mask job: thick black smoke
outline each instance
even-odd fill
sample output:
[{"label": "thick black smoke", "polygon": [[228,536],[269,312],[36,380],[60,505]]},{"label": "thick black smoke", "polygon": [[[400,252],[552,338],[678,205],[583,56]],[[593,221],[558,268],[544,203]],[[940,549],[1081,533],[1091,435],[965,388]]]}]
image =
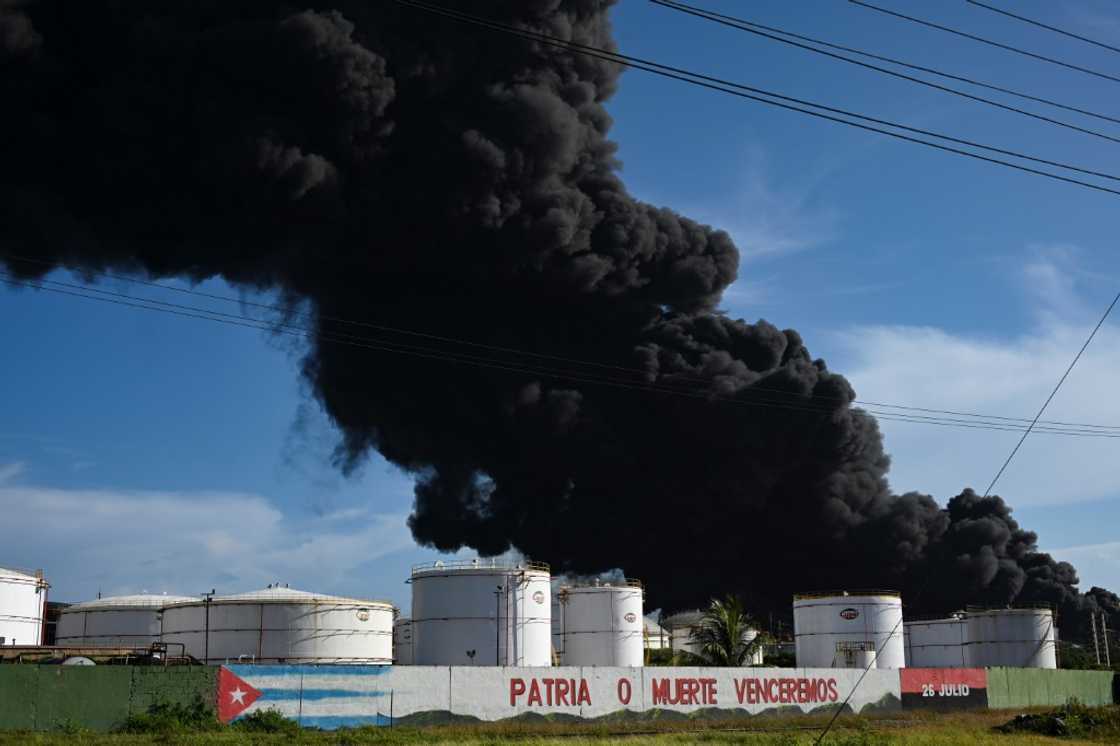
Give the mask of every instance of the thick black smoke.
[{"label": "thick black smoke", "polygon": [[[965,491],[941,509],[929,495],[891,495],[885,476],[889,466],[874,419],[854,407],[849,383],[812,357],[796,331],[729,319],[716,310],[722,291],[737,277],[738,252],[726,234],[630,197],[619,178],[605,105],[622,72],[614,64],[461,26],[380,0],[305,0],[295,5],[243,0],[0,0],[0,244],[10,271],[31,278],[54,266],[226,280],[307,304],[318,314],[303,373],[343,435],[339,465],[352,469],[374,449],[418,478],[412,528],[418,541],[447,550],[468,546],[492,554],[514,547],[572,573],[618,568],[647,581],[653,606],[691,607],[718,593],[738,589],[758,603],[785,605],[794,589],[870,585],[901,586],[922,606],[937,609],[1021,599],[1080,604],[1073,568],[1035,551],[1035,535],[1018,528],[1004,502]],[[607,0],[474,0],[454,7],[602,48],[612,46]],[[423,331],[445,339],[419,338],[339,323],[340,318]],[[409,356],[337,343],[340,334],[382,346],[422,345]],[[459,345],[448,338],[513,349],[519,353]]]}]

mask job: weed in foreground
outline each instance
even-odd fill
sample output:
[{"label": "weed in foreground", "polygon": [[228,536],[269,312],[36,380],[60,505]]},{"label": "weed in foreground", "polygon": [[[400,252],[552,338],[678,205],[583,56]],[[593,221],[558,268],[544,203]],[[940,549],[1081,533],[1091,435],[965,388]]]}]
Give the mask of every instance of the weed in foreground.
[{"label": "weed in foreground", "polygon": [[1115,706],[1103,707],[1088,707],[1080,704],[1074,699],[1068,704],[1055,710],[1040,713],[1022,714],[1008,722],[995,728],[998,732],[1006,734],[1027,733],[1058,737],[1081,737],[1098,738],[1113,737],[1120,741],[1120,707]]},{"label": "weed in foreground", "polygon": [[125,734],[159,734],[213,732],[222,730],[224,726],[217,722],[211,707],[200,697],[190,704],[159,702],[153,703],[146,712],[130,715],[117,730]]},{"label": "weed in foreground", "polygon": [[235,721],[231,727],[237,731],[251,733],[280,734],[295,735],[308,729],[302,728],[296,721],[289,719],[275,709],[263,709],[254,712]]}]

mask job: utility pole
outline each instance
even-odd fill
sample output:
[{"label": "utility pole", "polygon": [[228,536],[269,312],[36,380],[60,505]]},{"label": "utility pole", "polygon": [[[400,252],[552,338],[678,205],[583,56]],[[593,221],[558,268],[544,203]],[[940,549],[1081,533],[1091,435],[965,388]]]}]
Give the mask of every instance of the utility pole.
[{"label": "utility pole", "polygon": [[502,586],[498,586],[495,592],[496,600],[496,615],[495,619],[496,635],[495,658],[495,665],[500,667],[500,651],[501,629],[500,619],[501,617],[501,600]]},{"label": "utility pole", "polygon": [[213,589],[208,593],[201,594],[204,596],[205,620],[204,645],[204,658],[203,665],[209,665],[209,634],[210,606],[216,589]]}]

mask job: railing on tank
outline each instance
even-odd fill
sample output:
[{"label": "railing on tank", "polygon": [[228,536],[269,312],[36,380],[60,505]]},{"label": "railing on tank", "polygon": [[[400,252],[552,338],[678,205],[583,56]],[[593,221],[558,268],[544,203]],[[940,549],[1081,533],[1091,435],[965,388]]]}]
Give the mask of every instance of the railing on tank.
[{"label": "railing on tank", "polygon": [[642,583],[639,579],[625,578],[620,579],[599,579],[583,582],[567,583],[562,587],[569,588],[581,588],[592,587],[615,588],[632,588],[643,589]]},{"label": "railing on tank", "polygon": [[497,558],[487,559],[455,560],[446,561],[440,560],[423,563],[412,566],[411,575],[423,574],[447,570],[470,569],[523,570],[550,572],[550,567],[548,563],[524,560],[520,561],[506,560],[501,560]]},{"label": "railing on tank", "polygon": [[794,593],[794,601],[834,597],[879,596],[897,597],[901,599],[901,592],[893,589],[848,589],[844,590],[823,590]]},{"label": "railing on tank", "polygon": [[964,609],[958,609],[951,612],[942,613],[930,612],[912,612],[905,608],[905,625],[938,622],[951,623],[961,623],[965,621],[967,613]]},{"label": "railing on tank", "polygon": [[968,605],[965,609],[966,613],[1004,612],[1009,611],[1047,611],[1054,612],[1054,607],[1048,604],[1039,603],[1041,604],[1020,604],[997,606],[999,605]]},{"label": "railing on tank", "polygon": [[34,578],[40,581],[46,581],[43,569],[31,569],[18,567],[7,565],[0,565],[0,577],[6,577],[2,575],[5,571],[19,575]]},{"label": "railing on tank", "polygon": [[558,597],[562,604],[566,602],[568,591],[581,588],[599,588],[634,589],[640,591],[644,601],[645,595],[644,588],[640,580],[631,578],[620,578],[622,579],[602,580],[595,580],[562,585],[559,590]]}]

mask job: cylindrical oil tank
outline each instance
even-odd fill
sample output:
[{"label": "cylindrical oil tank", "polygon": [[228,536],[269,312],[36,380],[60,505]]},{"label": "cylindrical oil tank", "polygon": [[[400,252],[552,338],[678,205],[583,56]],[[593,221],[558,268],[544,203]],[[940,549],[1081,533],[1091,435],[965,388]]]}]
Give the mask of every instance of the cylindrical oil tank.
[{"label": "cylindrical oil tank", "polygon": [[646,617],[643,621],[644,648],[648,650],[655,650],[666,649],[670,647],[669,632],[659,623],[657,619],[650,617]]},{"label": "cylindrical oil tank", "polygon": [[967,666],[966,652],[967,626],[963,612],[950,617],[940,619],[918,620],[904,623],[904,641],[907,667],[924,668],[957,668]]},{"label": "cylindrical oil tank", "polygon": [[643,665],[643,592],[641,583],[635,580],[627,580],[619,583],[594,583],[589,585],[567,586],[560,589],[561,627],[563,643],[563,666],[606,666],[635,667]]},{"label": "cylindrical oil tank", "polygon": [[143,594],[103,598],[70,605],[61,611],[56,632],[56,644],[62,646],[146,647],[161,641],[163,608],[175,603],[187,603],[196,600],[190,597]]},{"label": "cylindrical oil tank", "polygon": [[695,643],[692,639],[692,631],[700,622],[703,616],[701,611],[697,610],[676,612],[662,619],[662,625],[667,635],[668,645],[675,652],[695,653],[697,649]]},{"label": "cylindrical oil tank", "polygon": [[563,586],[554,578],[550,584],[551,600],[550,612],[551,618],[551,652],[554,665],[561,665],[563,661],[564,642],[562,625],[563,617],[563,610],[560,604],[560,592]]},{"label": "cylindrical oil tank", "polygon": [[0,645],[39,645],[43,643],[45,610],[49,585],[44,579],[41,571],[34,572],[0,568]]},{"label": "cylindrical oil tank", "polygon": [[400,617],[394,622],[393,631],[393,661],[395,665],[413,665],[413,650],[411,620],[406,617]]},{"label": "cylindrical oil tank", "polygon": [[415,665],[551,666],[551,607],[550,570],[542,563],[509,561],[491,558],[429,563],[413,567],[410,580],[412,587],[412,631]]},{"label": "cylindrical oil tank", "polygon": [[188,655],[208,663],[237,662],[351,664],[392,664],[392,628],[396,609],[388,602],[331,596],[281,587],[272,587],[264,590],[170,605],[163,611],[163,642],[172,645],[182,643]]},{"label": "cylindrical oil tank", "polygon": [[[693,632],[702,624],[704,612],[697,610],[679,612],[663,619],[662,624],[667,636],[667,646],[676,652],[682,652],[694,655],[700,655],[700,644],[693,638]],[[746,665],[762,665],[764,652],[761,645],[756,648]],[[749,643],[755,640],[759,635],[759,631],[753,628],[749,628],[744,631],[743,642]]]},{"label": "cylindrical oil tank", "polygon": [[967,664],[972,667],[1023,667],[1052,669],[1057,667],[1056,653],[1057,637],[1053,612],[1049,609],[1028,609],[968,610],[966,617],[968,639],[966,656]]},{"label": "cylindrical oil tank", "polygon": [[901,595],[893,591],[834,592],[795,594],[793,607],[797,666],[808,668],[844,667],[850,659],[862,657],[856,653],[862,648],[873,651],[874,667],[892,669],[905,667]]}]

